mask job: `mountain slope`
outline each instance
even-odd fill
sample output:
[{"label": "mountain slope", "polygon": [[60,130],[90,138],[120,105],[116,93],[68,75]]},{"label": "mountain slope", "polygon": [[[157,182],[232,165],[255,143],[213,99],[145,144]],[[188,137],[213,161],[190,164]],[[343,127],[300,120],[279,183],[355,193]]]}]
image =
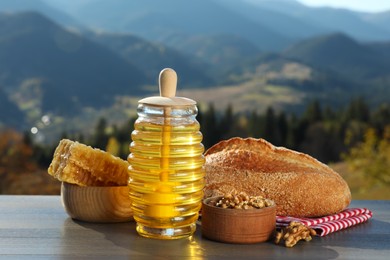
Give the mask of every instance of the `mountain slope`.
[{"label": "mountain slope", "polygon": [[337,72],[352,79],[371,79],[384,76],[389,73],[390,62],[381,55],[368,47],[361,44],[344,34],[338,33],[316,37],[300,42],[287,49],[284,53],[285,57],[293,58]]},{"label": "mountain slope", "polygon": [[0,84],[7,88],[7,92],[12,94],[18,91],[22,83],[29,79],[39,79],[39,87],[42,94],[42,110],[66,113],[77,111],[77,108],[85,106],[101,107],[112,102],[114,96],[122,94],[142,94],[141,85],[148,83],[146,76],[138,69],[111,51],[79,35],[68,32],[38,13],[29,12],[18,14],[6,14],[0,15]]},{"label": "mountain slope", "polygon": [[[117,31],[135,33],[145,38],[153,40],[161,40],[168,44],[167,37],[177,34],[233,34],[256,42],[258,46],[265,50],[278,50],[295,40],[326,33],[339,32],[345,33],[360,41],[373,41],[390,40],[390,31],[389,27],[390,13],[386,12],[376,14],[356,12],[345,9],[331,8],[317,8],[306,6],[295,0],[209,0],[191,1],[169,0],[165,1],[143,0],[135,0],[131,1],[119,0],[106,1],[100,0],[87,0],[80,3],[75,1],[68,1],[65,8],[69,13],[90,26],[111,31]],[[64,1],[58,0],[45,0],[50,4],[58,8],[64,8]],[[258,35],[263,35],[262,39]]]},{"label": "mountain slope", "polygon": [[365,21],[383,29],[390,33],[390,25],[389,27],[390,21],[390,10],[388,11],[377,13],[364,13],[360,14],[360,17]]},{"label": "mountain slope", "polygon": [[340,77],[334,73],[316,68],[302,62],[287,58],[277,54],[262,54],[262,55],[238,64],[224,75],[226,85],[202,90],[183,90],[183,96],[190,96],[199,101],[201,105],[213,103],[218,111],[224,111],[229,104],[233,106],[235,112],[240,112],[247,113],[251,111],[263,112],[270,106],[277,110],[281,110],[291,113],[301,113],[309,101],[318,100],[324,106],[337,107],[341,107],[355,95],[359,96],[362,92],[359,85],[353,83]]},{"label": "mountain slope", "polygon": [[63,25],[77,27],[81,27],[81,24],[77,22],[74,18],[54,7],[41,0],[0,0],[0,12],[13,13],[32,11],[38,12],[55,21]]},{"label": "mountain slope", "polygon": [[249,58],[260,53],[259,48],[249,41],[240,37],[232,35],[216,35],[204,36],[197,35],[199,36],[183,37],[185,38],[178,37],[172,40],[171,45],[176,49],[184,53],[187,53],[197,57],[202,60],[215,66],[223,67],[227,66],[231,66],[238,62]]},{"label": "mountain slope", "polygon": [[294,0],[244,0],[250,2],[265,10],[269,10],[280,13],[297,18],[315,26],[322,28],[330,32],[343,32],[361,41],[373,41],[390,40],[390,33],[388,29],[382,28],[376,24],[369,22],[362,18],[362,14],[345,9],[330,8],[326,7],[315,8],[306,6]]},{"label": "mountain slope", "polygon": [[261,7],[257,2],[253,2],[242,0],[217,0],[221,5],[225,6],[234,11],[257,23],[272,29],[280,34],[293,39],[301,39],[325,33],[329,33],[330,30],[316,24],[308,22],[298,17],[291,16],[289,13],[284,13]]},{"label": "mountain slope", "polygon": [[106,1],[102,0],[95,0],[84,6],[75,16],[88,25],[97,28],[118,32],[130,32],[147,39],[166,42],[171,35],[199,35],[222,34],[230,34],[237,35],[253,42],[259,47],[263,49],[277,49],[286,46],[290,41],[289,39],[260,24],[256,23],[212,0],[185,1],[177,0],[156,1],[152,0],[135,0],[131,1],[123,0]]},{"label": "mountain slope", "polygon": [[2,124],[13,127],[20,125],[21,124],[19,123],[24,121],[24,116],[22,112],[19,109],[13,102],[9,101],[8,97],[0,87],[0,130],[2,125]]},{"label": "mountain slope", "polygon": [[156,82],[157,77],[161,70],[166,67],[170,67],[175,69],[179,76],[179,84],[180,88],[197,87],[206,87],[211,85],[214,83],[212,77],[207,74],[206,66],[193,56],[187,56],[173,49],[158,43],[153,43],[145,40],[133,35],[129,34],[97,33],[87,33],[86,36],[90,39],[110,48],[114,52],[120,55],[128,61],[144,71],[153,81],[153,83]]},{"label": "mountain slope", "polygon": [[386,42],[377,42],[365,44],[365,46],[366,46],[375,51],[379,54],[382,55],[385,59],[390,60],[390,41]]}]

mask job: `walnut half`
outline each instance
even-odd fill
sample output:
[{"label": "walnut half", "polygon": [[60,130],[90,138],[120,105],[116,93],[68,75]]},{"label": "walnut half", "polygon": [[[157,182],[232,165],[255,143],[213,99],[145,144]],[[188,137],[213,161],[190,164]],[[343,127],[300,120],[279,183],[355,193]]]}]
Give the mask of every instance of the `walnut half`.
[{"label": "walnut half", "polygon": [[291,221],[289,225],[281,229],[281,231],[275,233],[275,244],[279,244],[283,239],[286,247],[292,247],[298,243],[301,240],[309,241],[312,240],[312,236],[316,235],[316,231],[315,230],[310,228],[299,222]]}]

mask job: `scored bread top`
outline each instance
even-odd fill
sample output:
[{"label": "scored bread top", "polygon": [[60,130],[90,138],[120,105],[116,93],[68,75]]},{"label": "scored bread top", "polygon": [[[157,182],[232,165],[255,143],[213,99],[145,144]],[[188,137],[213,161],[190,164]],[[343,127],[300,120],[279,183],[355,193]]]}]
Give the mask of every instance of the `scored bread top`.
[{"label": "scored bread top", "polygon": [[128,179],[128,162],[99,149],[93,148],[84,144],[67,139],[62,139],[56,149],[51,163],[48,169],[48,173],[59,180],[65,182],[79,185],[80,186],[123,186],[127,185]]},{"label": "scored bread top", "polygon": [[326,165],[308,155],[282,147],[276,147],[263,139],[248,138],[244,139],[238,137],[218,143],[205,152],[206,183],[205,192],[205,197],[243,191],[250,195],[260,195],[274,200],[277,206],[277,214],[285,216],[308,217],[322,216],[336,213],[344,209],[349,205],[351,198],[349,187],[339,174]]}]

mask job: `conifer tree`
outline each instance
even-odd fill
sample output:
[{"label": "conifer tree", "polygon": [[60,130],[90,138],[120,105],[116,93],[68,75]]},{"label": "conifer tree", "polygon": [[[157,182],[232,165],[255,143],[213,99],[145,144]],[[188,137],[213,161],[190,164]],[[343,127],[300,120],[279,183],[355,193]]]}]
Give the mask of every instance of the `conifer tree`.
[{"label": "conifer tree", "polygon": [[202,118],[201,126],[201,130],[203,134],[203,143],[206,148],[208,148],[220,141],[220,132],[218,128],[219,127],[215,110],[214,105],[211,103],[208,108],[208,109],[204,114]]},{"label": "conifer tree", "polygon": [[365,102],[363,98],[360,97],[351,101],[348,106],[346,112],[346,120],[354,120],[362,122],[368,122],[370,118],[370,111],[368,106]]},{"label": "conifer tree", "polygon": [[389,125],[390,125],[390,105],[388,104],[382,104],[377,110],[372,113],[370,125],[372,125],[373,128],[377,130],[379,135],[383,135],[386,127]]},{"label": "conifer tree", "polygon": [[309,123],[313,123],[323,120],[322,111],[318,100],[314,100],[314,101],[308,104],[303,116],[308,122]]},{"label": "conifer tree", "polygon": [[277,140],[276,123],[276,119],[274,111],[272,107],[268,107],[266,111],[264,123],[264,134],[263,138],[270,142],[274,144]]},{"label": "conifer tree", "polygon": [[260,116],[257,114],[256,110],[253,110],[248,117],[248,135],[255,138],[258,138],[264,135],[264,133]]},{"label": "conifer tree", "polygon": [[277,130],[279,138],[278,143],[277,141],[276,145],[286,146],[287,144],[288,127],[288,123],[286,115],[284,112],[282,112],[278,115],[277,120]]},{"label": "conifer tree", "polygon": [[107,122],[105,118],[100,118],[96,126],[95,131],[93,138],[92,145],[93,146],[100,149],[105,150],[108,140],[109,137],[108,136],[106,133],[107,126]]},{"label": "conifer tree", "polygon": [[231,104],[229,104],[226,109],[224,114],[219,124],[219,129],[223,129],[223,131],[221,131],[221,138],[223,139],[227,139],[231,137],[232,137],[232,131],[235,131],[232,129],[236,129],[238,125],[234,122],[233,108]]}]

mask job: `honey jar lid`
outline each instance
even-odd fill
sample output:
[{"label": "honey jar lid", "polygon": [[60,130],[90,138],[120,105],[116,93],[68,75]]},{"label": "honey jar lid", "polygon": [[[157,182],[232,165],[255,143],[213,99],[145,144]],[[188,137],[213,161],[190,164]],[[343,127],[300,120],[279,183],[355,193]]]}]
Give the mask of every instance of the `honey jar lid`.
[{"label": "honey jar lid", "polygon": [[177,74],[173,69],[169,68],[165,68],[160,72],[159,77],[159,86],[160,96],[155,96],[144,98],[138,101],[141,104],[153,105],[166,107],[169,106],[183,106],[196,105],[196,101],[188,98],[182,97],[176,97],[177,78]]}]

